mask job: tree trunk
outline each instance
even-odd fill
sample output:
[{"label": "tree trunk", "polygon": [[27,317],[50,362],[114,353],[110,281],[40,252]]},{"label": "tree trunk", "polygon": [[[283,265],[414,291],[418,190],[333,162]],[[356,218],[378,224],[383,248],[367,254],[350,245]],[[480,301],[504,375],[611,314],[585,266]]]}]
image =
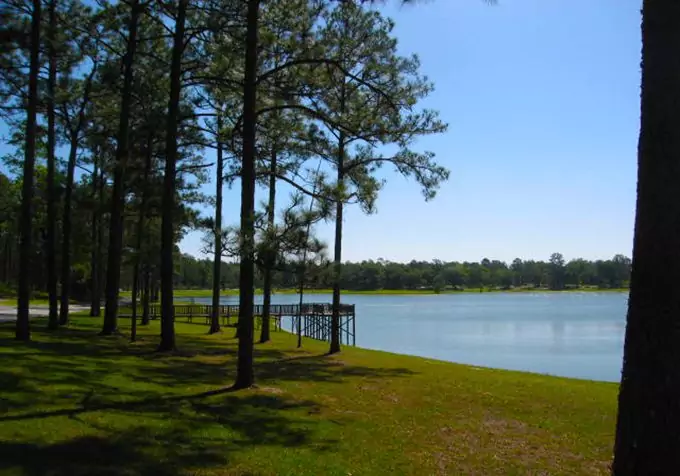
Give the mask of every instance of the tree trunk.
[{"label": "tree trunk", "polygon": [[56,0],[51,0],[49,4],[49,21],[47,49],[49,61],[49,67],[47,87],[47,190],[48,197],[47,204],[47,244],[46,248],[47,270],[47,287],[49,302],[49,309],[48,328],[53,330],[59,327],[57,287],[56,242],[56,216],[57,192],[55,182],[56,159],[55,154],[56,141],[55,120],[55,93],[57,70],[57,59],[55,43],[56,39]]},{"label": "tree trunk", "polygon": [[61,304],[60,308],[59,325],[68,325],[69,315],[70,282],[71,280],[71,259],[70,255],[71,247],[71,203],[72,199],[73,185],[80,134],[85,124],[85,109],[89,101],[89,96],[92,82],[96,69],[96,63],[88,76],[84,87],[84,91],[75,126],[69,130],[70,138],[70,147],[69,158],[67,168],[67,180],[65,188],[65,200],[63,212],[62,262]]},{"label": "tree trunk", "polygon": [[243,153],[241,179],[241,229],[242,239],[239,286],[238,352],[237,373],[234,388],[246,388],[254,385],[253,360],[253,348],[254,326],[253,312],[254,302],[254,254],[255,172],[256,110],[258,53],[258,37],[260,0],[248,0],[245,55],[243,119]]},{"label": "tree trunk", "polygon": [[152,165],[152,137],[150,133],[147,139],[146,153],[140,204],[136,229],[136,235],[135,252],[133,270],[132,297],[131,328],[131,342],[136,341],[137,323],[137,300],[139,285],[140,264],[144,232],[144,224],[147,214],[148,188],[148,183]]},{"label": "tree trunk", "polygon": [[676,54],[680,49],[680,3],[673,0],[645,0],[643,4],[642,39],[641,127],[638,148],[638,180],[636,217],[631,280],[613,467],[614,475],[633,475],[648,474],[669,475],[680,474],[680,366],[680,281],[676,278],[680,267],[680,166],[680,63]]},{"label": "tree trunk", "polygon": [[90,278],[90,295],[91,301],[90,312],[90,316],[99,316],[99,306],[95,306],[95,297],[98,293],[99,279],[99,250],[100,246],[99,241],[99,220],[100,210],[98,206],[94,206],[97,198],[99,186],[99,164],[98,151],[95,151],[92,179],[93,182],[92,197],[93,210],[91,220],[91,240],[92,244],[90,260],[91,275]]},{"label": "tree trunk", "polygon": [[72,133],[69,156],[67,168],[67,178],[65,186],[65,191],[62,221],[62,246],[61,269],[61,287],[60,302],[59,325],[67,325],[69,320],[69,304],[71,269],[70,257],[71,241],[71,208],[73,185],[77,153],[77,133]]},{"label": "tree trunk", "polygon": [[124,67],[124,81],[121,99],[121,110],[117,138],[116,161],[114,172],[111,202],[109,238],[106,283],[106,295],[105,314],[102,335],[111,335],[117,331],[117,321],[123,234],[124,183],[129,151],[129,127],[133,80],[133,70],[135,54],[137,43],[137,32],[140,12],[139,1],[135,0],[132,4],[128,30],[129,34],[126,54],[123,61]]},{"label": "tree trunk", "polygon": [[[340,300],[342,246],[343,208],[343,198],[339,196],[336,205],[336,217],[333,272],[333,289],[332,306],[331,329],[331,341],[329,353],[335,353],[340,352],[341,348],[340,343]],[[338,186],[343,190],[344,178],[344,135],[341,131],[339,139],[337,173]]]},{"label": "tree trunk", "polygon": [[151,301],[154,302],[158,302],[159,300],[159,284],[156,275],[156,273],[154,273],[153,283],[151,287],[152,292],[151,293]]},{"label": "tree trunk", "polygon": [[18,299],[16,329],[16,340],[30,341],[29,305],[31,289],[32,233],[32,204],[34,193],[33,189],[36,148],[36,122],[38,99],[38,88],[40,35],[41,0],[32,0],[33,8],[31,24],[30,63],[27,115],[26,125],[25,158],[23,166],[23,176],[20,231],[21,235],[20,244],[20,261],[18,287]]},{"label": "tree trunk", "polygon": [[150,271],[147,263],[144,267],[144,277],[142,297],[142,303],[143,309],[142,320],[141,324],[145,326],[149,324],[150,316],[149,302],[150,300]]},{"label": "tree trunk", "polygon": [[[263,302],[262,325],[260,339],[260,343],[264,343],[270,340],[270,315],[272,287],[272,274],[276,256],[274,250],[269,249],[265,258],[265,263],[263,279]],[[273,230],[275,218],[276,182],[277,160],[277,152],[274,146],[271,156],[269,184],[269,198],[267,210],[268,227],[269,231]]]},{"label": "tree trunk", "polygon": [[305,249],[303,261],[300,274],[299,291],[299,306],[297,320],[297,348],[302,348],[302,311],[304,300],[304,287],[305,283],[306,263],[306,251]]},{"label": "tree trunk", "polygon": [[[308,247],[304,248],[299,281],[299,312],[297,318],[297,348],[302,348],[302,311],[304,300],[304,293],[305,281],[307,266],[307,257]],[[308,243],[311,229],[311,221],[307,223],[306,236],[306,243]],[[314,200],[314,196],[313,195],[310,200],[310,205],[309,209],[310,215],[313,210]],[[317,171],[317,175],[322,164],[320,162]],[[314,192],[316,192],[316,185],[314,188]]]},{"label": "tree trunk", "polygon": [[133,267],[133,278],[131,294],[131,330],[130,341],[135,343],[137,334],[137,301],[139,278],[139,264],[136,260]]},{"label": "tree trunk", "polygon": [[214,244],[213,283],[211,324],[209,333],[213,334],[220,331],[220,322],[219,324],[221,266],[222,250],[222,205],[224,165],[223,158],[223,148],[221,140],[222,118],[222,110],[217,111],[217,160],[216,183],[216,192]]},{"label": "tree trunk", "polygon": [[90,312],[90,316],[99,316],[101,312],[101,300],[102,284],[104,280],[103,258],[104,232],[103,212],[105,203],[104,198],[104,192],[106,181],[104,169],[102,166],[99,174],[98,193],[97,226],[97,233],[94,263],[96,263],[96,274],[93,274],[92,292],[92,296]]},{"label": "tree trunk", "polygon": [[[331,354],[340,352],[341,348],[340,341],[340,306],[341,292],[340,288],[341,284],[342,252],[342,237],[344,197],[338,196],[336,206],[335,240],[334,245],[333,282],[332,308],[331,325],[331,340],[329,352]],[[345,134],[341,129],[338,136],[337,167],[337,183],[340,190],[344,191],[345,142]],[[345,112],[346,101],[345,80],[343,78],[340,90],[340,97],[339,112],[342,116]],[[347,29],[347,22],[344,27]]]},{"label": "tree trunk", "polygon": [[171,351],[175,349],[173,277],[174,273],[173,257],[174,247],[174,234],[173,217],[175,210],[177,143],[181,86],[181,64],[184,46],[184,36],[186,12],[188,0],[179,0],[178,5],[173,44],[170,83],[170,97],[168,107],[168,119],[166,129],[166,134],[164,186],[162,201],[161,252],[161,340],[158,351]]}]

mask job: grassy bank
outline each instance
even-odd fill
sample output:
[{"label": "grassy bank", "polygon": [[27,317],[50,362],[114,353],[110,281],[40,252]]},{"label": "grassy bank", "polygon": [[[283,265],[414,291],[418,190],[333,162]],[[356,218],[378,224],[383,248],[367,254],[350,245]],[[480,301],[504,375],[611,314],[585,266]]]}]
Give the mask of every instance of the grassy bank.
[{"label": "grassy bank", "polygon": [[71,328],[50,334],[43,331],[44,321],[35,321],[33,343],[14,342],[11,325],[0,325],[0,359],[7,363],[0,371],[0,474],[17,474],[310,475],[561,474],[606,475],[612,447],[617,385],[484,369],[374,351],[347,348],[338,357],[325,357],[326,344],[306,341],[304,350],[294,350],[294,336],[274,332],[274,342],[256,346],[258,388],[231,393],[227,388],[234,378],[236,344],[232,328],[217,336],[207,336],[205,325],[177,324],[179,352],[173,355],[156,355],[158,326],[141,329],[141,341],[130,345],[125,337],[97,337],[100,319],[76,317]]}]

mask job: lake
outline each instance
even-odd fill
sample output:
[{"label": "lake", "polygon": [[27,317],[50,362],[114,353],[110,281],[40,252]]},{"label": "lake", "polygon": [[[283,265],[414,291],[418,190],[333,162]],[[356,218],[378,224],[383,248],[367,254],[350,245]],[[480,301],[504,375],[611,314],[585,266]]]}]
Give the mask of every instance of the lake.
[{"label": "lake", "polygon": [[[343,294],[342,302],[356,304],[357,346],[474,365],[604,381],[619,381],[627,305],[627,294],[610,292],[518,293],[503,293],[498,292],[431,295],[371,295]],[[299,298],[292,294],[275,294],[272,299],[274,304],[297,303]],[[305,295],[305,302],[332,302],[329,294]],[[222,304],[238,304],[238,296],[224,296]],[[210,298],[194,298],[195,302],[210,304]],[[283,327],[290,329],[289,318]],[[261,302],[262,296],[257,296],[257,302]]]}]

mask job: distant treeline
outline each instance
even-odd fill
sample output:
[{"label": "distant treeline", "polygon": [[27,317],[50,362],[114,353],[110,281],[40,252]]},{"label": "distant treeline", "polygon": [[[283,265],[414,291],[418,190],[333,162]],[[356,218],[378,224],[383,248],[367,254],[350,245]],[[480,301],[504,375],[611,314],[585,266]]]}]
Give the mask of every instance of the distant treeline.
[{"label": "distant treeline", "polygon": [[[393,290],[407,290],[430,289],[436,291],[451,289],[484,288],[537,287],[559,290],[582,286],[596,286],[602,288],[619,288],[628,286],[631,260],[623,255],[617,255],[608,260],[589,261],[584,259],[576,259],[566,262],[560,253],[554,253],[548,261],[522,260],[518,258],[509,263],[501,261],[484,259],[480,262],[412,261],[408,263],[400,263],[381,260],[344,263],[342,267],[341,289],[363,291],[386,289]],[[210,287],[212,276],[212,261],[197,259],[189,255],[182,255],[176,274],[176,287],[205,289]],[[306,278],[306,288],[327,289],[332,286],[332,267],[324,265],[312,265]],[[279,288],[295,288],[299,281],[299,273],[292,264],[281,266],[274,276],[274,287]],[[221,283],[224,289],[238,287],[238,264],[222,263]],[[262,287],[262,276],[256,276],[256,286]]]}]

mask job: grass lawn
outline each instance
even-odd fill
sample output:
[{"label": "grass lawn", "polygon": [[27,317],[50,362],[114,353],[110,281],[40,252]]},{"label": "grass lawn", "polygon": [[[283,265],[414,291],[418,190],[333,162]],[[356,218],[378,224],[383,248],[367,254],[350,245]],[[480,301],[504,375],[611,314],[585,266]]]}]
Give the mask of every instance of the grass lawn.
[{"label": "grass lawn", "polygon": [[219,335],[207,336],[205,325],[177,323],[179,353],[171,355],[156,354],[158,323],[141,330],[141,341],[130,345],[125,337],[98,337],[99,319],[75,316],[71,327],[52,334],[44,331],[45,320],[34,320],[33,342],[26,344],[13,341],[13,325],[0,326],[0,474],[103,475],[419,475],[606,474],[612,450],[617,385],[485,369],[361,349],[346,349],[339,356],[325,357],[326,344],[306,340],[304,350],[294,349],[294,336],[273,332],[274,342],[256,346],[258,388],[236,392],[228,391],[234,377],[236,342],[231,328]]}]

